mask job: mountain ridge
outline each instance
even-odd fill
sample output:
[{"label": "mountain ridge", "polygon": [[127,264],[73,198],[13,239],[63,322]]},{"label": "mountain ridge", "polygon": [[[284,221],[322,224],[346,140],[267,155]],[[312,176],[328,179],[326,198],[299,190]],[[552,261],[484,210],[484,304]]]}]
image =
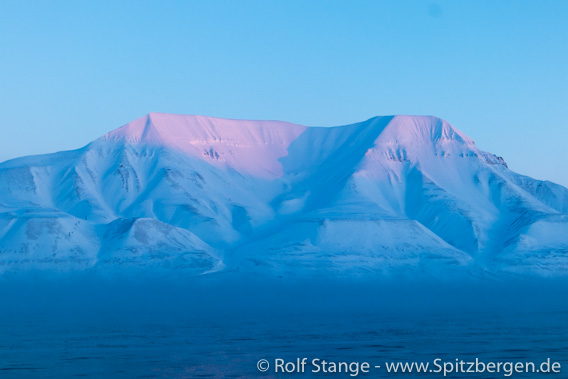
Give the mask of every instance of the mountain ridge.
[{"label": "mountain ridge", "polygon": [[568,274],[568,189],[554,183],[536,180],[511,172],[502,158],[478,149],[473,140],[445,121],[433,116],[379,116],[359,123],[334,127],[310,127],[278,121],[235,120],[205,117],[151,113],[106,134],[78,150],[15,159],[0,164],[0,270],[15,271],[30,269],[51,270],[158,271],[175,269],[190,274],[233,271],[291,275],[338,274],[342,275],[445,274],[476,275],[483,272],[545,276]]}]

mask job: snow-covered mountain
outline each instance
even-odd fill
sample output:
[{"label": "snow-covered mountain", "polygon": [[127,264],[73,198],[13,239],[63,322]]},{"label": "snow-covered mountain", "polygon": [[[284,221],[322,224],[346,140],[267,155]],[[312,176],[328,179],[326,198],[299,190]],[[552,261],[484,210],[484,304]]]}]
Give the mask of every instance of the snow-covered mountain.
[{"label": "snow-covered mountain", "polygon": [[162,271],[180,270],[188,275],[233,271],[281,275],[296,274],[388,275],[399,272],[430,272],[442,275],[465,272],[494,274],[519,273],[552,276],[568,275],[568,189],[550,182],[535,180],[510,171],[501,157],[478,150],[472,140],[444,121],[434,117],[410,116],[378,117],[356,124],[337,127],[310,127],[275,121],[246,121],[152,113],[107,134],[79,150],[14,159],[0,164],[0,271],[46,270],[51,271],[93,270],[107,272],[131,270]]}]

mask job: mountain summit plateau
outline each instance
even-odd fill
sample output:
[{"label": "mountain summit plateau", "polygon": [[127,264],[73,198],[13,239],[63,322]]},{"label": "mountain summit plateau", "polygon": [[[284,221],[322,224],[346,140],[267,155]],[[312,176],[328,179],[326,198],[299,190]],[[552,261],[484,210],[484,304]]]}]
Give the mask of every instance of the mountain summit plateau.
[{"label": "mountain summit plateau", "polygon": [[385,116],[350,125],[334,127],[311,127],[276,121],[250,121],[151,113],[107,134],[80,149],[10,160],[0,164],[0,272],[75,272],[79,271],[179,273],[183,275],[220,274],[233,272],[274,275],[317,275],[376,276],[436,274],[568,276],[568,189],[554,183],[532,179],[509,170],[501,157],[479,150],[471,139],[440,118],[425,116]]}]

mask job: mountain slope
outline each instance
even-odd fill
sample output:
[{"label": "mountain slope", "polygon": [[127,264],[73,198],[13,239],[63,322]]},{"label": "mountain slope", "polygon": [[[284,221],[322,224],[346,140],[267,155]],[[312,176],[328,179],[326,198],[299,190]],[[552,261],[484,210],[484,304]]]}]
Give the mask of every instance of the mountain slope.
[{"label": "mountain slope", "polygon": [[309,127],[274,121],[243,121],[152,113],[109,133],[79,150],[17,159],[0,164],[0,264],[3,270],[18,271],[28,269],[71,270],[181,270],[190,274],[237,270],[279,274],[340,273],[346,275],[384,275],[402,272],[410,274],[428,272],[437,275],[464,272],[506,272],[551,275],[568,275],[568,189],[552,183],[538,181],[509,171],[502,158],[477,149],[473,141],[440,118],[417,116],[378,117],[356,124],[331,128]]}]

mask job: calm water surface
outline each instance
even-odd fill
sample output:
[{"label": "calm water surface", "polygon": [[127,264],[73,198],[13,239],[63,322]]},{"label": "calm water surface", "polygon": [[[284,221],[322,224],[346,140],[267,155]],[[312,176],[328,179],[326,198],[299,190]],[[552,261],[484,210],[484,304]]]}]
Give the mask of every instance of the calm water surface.
[{"label": "calm water surface", "polygon": [[[562,373],[546,377],[568,377],[568,312],[456,312],[350,312],[346,310],[329,313],[275,312],[223,313],[198,316],[198,312],[173,312],[159,315],[107,312],[92,314],[65,312],[47,314],[28,312],[5,312],[0,318],[0,377],[103,377],[110,378],[181,377],[272,377],[274,372],[260,374],[255,364],[261,357],[273,362],[274,358],[293,360],[299,357],[320,358],[332,361],[355,361],[381,365],[386,361],[432,361],[436,358],[469,360],[477,357],[486,361],[541,361],[549,357],[563,365]],[[414,377],[410,375],[387,374],[383,368],[359,377]],[[278,377],[307,377],[311,375],[278,374]],[[491,377],[486,375],[462,374],[453,377]],[[539,377],[535,373],[528,376],[514,373],[513,377]],[[415,377],[443,377],[439,375],[420,374]],[[320,375],[326,377],[349,377],[349,375]],[[505,377],[501,373],[492,377]]]}]

